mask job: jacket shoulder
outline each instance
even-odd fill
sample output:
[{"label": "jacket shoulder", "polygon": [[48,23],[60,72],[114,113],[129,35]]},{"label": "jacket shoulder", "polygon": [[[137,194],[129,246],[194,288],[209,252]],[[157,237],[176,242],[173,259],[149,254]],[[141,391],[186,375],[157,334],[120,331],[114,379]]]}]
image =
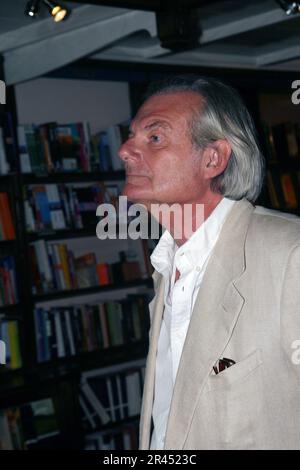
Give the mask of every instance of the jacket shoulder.
[{"label": "jacket shoulder", "polygon": [[250,226],[250,231],[254,234],[257,239],[263,238],[267,244],[276,243],[277,247],[288,248],[295,245],[300,244],[300,217],[292,214],[280,212],[280,211],[270,209],[260,206],[256,206],[253,211]]}]

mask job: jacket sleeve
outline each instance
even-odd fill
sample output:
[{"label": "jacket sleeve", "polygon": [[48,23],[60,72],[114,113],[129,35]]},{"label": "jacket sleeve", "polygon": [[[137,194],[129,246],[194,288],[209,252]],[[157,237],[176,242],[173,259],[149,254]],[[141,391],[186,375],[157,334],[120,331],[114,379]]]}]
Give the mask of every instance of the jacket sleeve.
[{"label": "jacket sleeve", "polygon": [[300,382],[300,244],[295,246],[294,246],[290,252],[283,276],[283,282],[282,286],[280,310],[281,312],[281,322],[280,326],[281,336],[281,343],[287,356],[288,365],[292,368],[297,375]]}]

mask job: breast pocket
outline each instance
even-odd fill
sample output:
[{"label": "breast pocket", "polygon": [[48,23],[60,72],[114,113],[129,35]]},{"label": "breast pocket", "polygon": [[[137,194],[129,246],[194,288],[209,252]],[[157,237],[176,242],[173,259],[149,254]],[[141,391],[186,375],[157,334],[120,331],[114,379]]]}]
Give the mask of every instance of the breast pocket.
[{"label": "breast pocket", "polygon": [[210,391],[222,389],[227,389],[236,382],[241,381],[245,379],[253,372],[263,363],[262,358],[262,353],[260,349],[257,349],[242,360],[231,366],[227,368],[218,374],[212,372],[208,380],[206,391]]},{"label": "breast pocket", "polygon": [[261,350],[257,349],[249,355],[240,361],[216,375],[211,374],[205,387],[202,398],[207,412],[207,425],[214,430],[214,441],[217,448],[222,449],[249,449],[254,448],[257,444],[257,428],[263,408],[263,394],[262,367],[263,363]]}]

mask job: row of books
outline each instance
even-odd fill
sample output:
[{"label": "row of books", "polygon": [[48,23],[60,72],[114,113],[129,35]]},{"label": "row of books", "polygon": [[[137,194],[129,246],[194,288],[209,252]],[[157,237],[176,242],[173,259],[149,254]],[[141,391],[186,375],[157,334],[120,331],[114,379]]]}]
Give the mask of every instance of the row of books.
[{"label": "row of books", "polygon": [[138,422],[122,425],[116,429],[111,430],[103,432],[94,433],[86,436],[85,439],[85,450],[138,450],[138,433],[139,429]]},{"label": "row of books", "polygon": [[103,375],[103,370],[100,374],[88,372],[88,376],[82,376],[80,387],[79,399],[81,410],[84,429],[88,432],[98,429],[105,424],[112,422],[117,422],[121,420],[125,420],[131,417],[137,417],[140,413],[144,376],[144,367],[134,367],[108,375]]},{"label": "row of books", "polygon": [[300,172],[283,172],[277,169],[273,168],[267,170],[267,185],[269,200],[272,207],[277,209],[284,210],[300,210]]},{"label": "row of books", "polygon": [[42,362],[58,358],[74,356],[87,352],[95,351],[139,341],[146,337],[148,329],[148,318],[147,311],[149,298],[145,295],[128,295],[126,299],[118,301],[110,301],[94,304],[69,306],[65,307],[53,307],[48,309],[37,307],[34,312],[36,333],[37,355],[38,361]]},{"label": "row of books", "polygon": [[123,251],[118,253],[122,261],[113,263],[97,262],[97,258],[95,252],[89,252],[83,255],[76,257],[71,249],[69,249],[67,244],[61,243],[46,242],[45,240],[37,240],[29,245],[32,277],[32,291],[34,295],[54,292],[58,290],[68,290],[102,286],[142,278],[140,265],[138,260],[127,261]]},{"label": "row of books", "polygon": [[57,447],[57,442],[60,436],[56,415],[52,399],[48,398],[41,400],[29,402],[16,407],[12,407],[0,410],[0,450],[21,450],[42,448],[44,449]]},{"label": "row of books", "polygon": [[92,137],[90,130],[89,122],[81,122],[62,124],[55,122],[40,124],[27,124],[19,125],[17,129],[19,146],[20,164],[22,173],[31,173],[40,174],[60,172],[86,172],[116,170],[123,169],[123,164],[118,155],[118,150],[122,143],[124,132],[128,126],[122,125],[114,125]]},{"label": "row of books", "polygon": [[285,122],[272,126],[266,123],[263,124],[263,128],[265,136],[267,155],[270,161],[285,162],[289,160],[300,161],[300,124],[291,122]]},{"label": "row of books", "polygon": [[14,258],[10,254],[6,256],[1,256],[0,259],[0,306],[9,305],[14,304],[18,302],[17,288],[15,267]]},{"label": "row of books", "polygon": [[6,192],[0,192],[0,240],[11,240],[15,239],[15,231],[13,222],[12,215],[9,202],[8,195]]},{"label": "row of books", "polygon": [[115,184],[109,184],[104,183],[82,184],[58,184],[28,185],[23,188],[24,194],[24,202],[26,222],[26,228],[28,232],[34,232],[72,228],[78,229],[91,227],[95,228],[99,219],[96,215],[96,211],[99,204],[106,203],[117,204],[119,193],[119,187]]},{"label": "row of books", "polygon": [[0,350],[1,354],[0,361],[0,371],[3,367],[10,369],[17,369],[22,367],[22,360],[20,348],[19,323],[15,320],[8,320],[3,314],[0,319],[0,337],[1,345]]}]

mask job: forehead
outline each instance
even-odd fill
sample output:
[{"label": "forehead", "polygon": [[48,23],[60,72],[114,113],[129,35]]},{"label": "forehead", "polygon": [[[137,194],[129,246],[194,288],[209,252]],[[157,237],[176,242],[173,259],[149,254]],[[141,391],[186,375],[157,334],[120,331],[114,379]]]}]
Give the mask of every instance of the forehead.
[{"label": "forehead", "polygon": [[132,126],[139,125],[146,126],[152,118],[156,118],[159,120],[164,120],[172,126],[170,127],[176,127],[177,125],[181,125],[189,119],[193,110],[199,107],[202,98],[197,94],[193,92],[175,92],[165,94],[152,96],[142,105],[132,123]]}]

